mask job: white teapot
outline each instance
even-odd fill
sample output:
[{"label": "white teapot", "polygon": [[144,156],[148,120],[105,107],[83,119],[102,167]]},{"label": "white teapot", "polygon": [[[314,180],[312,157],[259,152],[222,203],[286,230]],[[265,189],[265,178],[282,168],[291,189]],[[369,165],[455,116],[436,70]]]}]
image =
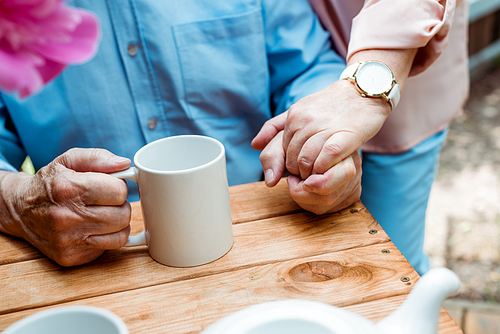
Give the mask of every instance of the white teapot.
[{"label": "white teapot", "polygon": [[373,323],[361,316],[343,309],[322,303],[303,300],[286,300],[266,303],[255,305],[229,315],[208,327],[200,334],[306,334],[310,333],[317,334],[393,334],[397,333],[414,334],[435,334],[437,330],[441,304],[445,298],[460,288],[460,281],[456,274],[445,268],[435,268],[426,273],[417,283],[405,301],[397,310],[377,323]]}]

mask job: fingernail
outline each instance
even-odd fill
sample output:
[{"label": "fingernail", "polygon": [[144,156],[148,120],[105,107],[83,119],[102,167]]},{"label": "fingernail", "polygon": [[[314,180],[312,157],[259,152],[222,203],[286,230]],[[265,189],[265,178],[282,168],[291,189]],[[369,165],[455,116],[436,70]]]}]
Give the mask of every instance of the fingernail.
[{"label": "fingernail", "polygon": [[265,184],[267,185],[274,181],[274,173],[272,169],[267,169],[264,174],[265,178]]},{"label": "fingernail", "polygon": [[305,184],[303,186],[303,190],[307,192],[314,193],[314,189],[310,186]]},{"label": "fingernail", "polygon": [[112,163],[119,165],[130,162],[130,159],[123,157],[117,156],[115,156],[111,158]]}]

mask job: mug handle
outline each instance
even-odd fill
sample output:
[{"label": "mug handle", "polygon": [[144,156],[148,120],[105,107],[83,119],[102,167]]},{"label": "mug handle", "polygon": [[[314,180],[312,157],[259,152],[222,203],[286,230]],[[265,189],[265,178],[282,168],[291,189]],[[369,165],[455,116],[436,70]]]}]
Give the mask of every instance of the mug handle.
[{"label": "mug handle", "polygon": [[[128,179],[133,181],[137,183],[137,177],[138,169],[135,167],[131,167],[123,171],[110,174],[112,176],[116,177],[120,179]],[[141,231],[138,235],[133,236],[129,236],[127,242],[124,247],[130,247],[142,245],[147,245],[145,231]]]}]

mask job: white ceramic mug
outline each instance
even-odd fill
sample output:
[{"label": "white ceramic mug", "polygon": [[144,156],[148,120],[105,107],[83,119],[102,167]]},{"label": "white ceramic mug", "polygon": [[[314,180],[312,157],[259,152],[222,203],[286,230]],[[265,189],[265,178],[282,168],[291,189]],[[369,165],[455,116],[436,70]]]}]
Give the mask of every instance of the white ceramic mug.
[{"label": "white ceramic mug", "polygon": [[225,255],[231,248],[233,244],[232,224],[224,145],[217,140],[209,137],[194,135],[185,135],[164,138],[148,144],[140,149],[134,156],[134,166],[125,171],[113,174],[117,177],[130,179],[138,183],[140,199],[145,226],[145,230],[138,235],[130,237],[126,246],[147,245],[150,256],[161,264],[178,267],[189,267],[209,263]]},{"label": "white ceramic mug", "polygon": [[22,319],[8,327],[2,334],[65,334],[69,333],[76,334],[128,334],[129,332],[126,325],[118,316],[111,312],[101,308],[86,306],[67,306],[63,307],[59,307],[39,312]]}]

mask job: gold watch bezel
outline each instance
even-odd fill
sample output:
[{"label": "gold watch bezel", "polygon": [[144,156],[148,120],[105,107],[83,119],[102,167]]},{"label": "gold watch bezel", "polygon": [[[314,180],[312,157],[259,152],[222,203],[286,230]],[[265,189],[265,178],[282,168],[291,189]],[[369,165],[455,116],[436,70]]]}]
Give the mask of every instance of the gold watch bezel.
[{"label": "gold watch bezel", "polygon": [[[398,82],[394,75],[394,74],[388,65],[380,61],[370,60],[372,61],[359,61],[358,66],[352,76],[351,80],[354,84],[359,93],[364,97],[378,98],[382,98],[386,101],[390,101],[388,96],[391,91]],[[391,79],[391,83],[390,87],[386,90],[380,93],[372,93],[365,90],[359,84],[357,75],[360,69],[365,66],[371,63],[376,63],[380,64],[390,73]]]}]

